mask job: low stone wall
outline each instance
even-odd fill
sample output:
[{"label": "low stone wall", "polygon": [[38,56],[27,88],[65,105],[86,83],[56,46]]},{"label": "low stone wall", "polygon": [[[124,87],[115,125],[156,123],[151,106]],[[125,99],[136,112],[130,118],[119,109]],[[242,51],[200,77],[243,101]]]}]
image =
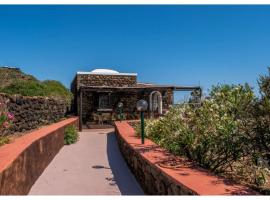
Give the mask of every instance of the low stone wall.
[{"label": "low stone wall", "polygon": [[[244,186],[235,184],[225,179],[212,174],[209,172],[195,165],[186,165],[180,157],[174,156],[151,141],[147,139],[145,140],[145,144],[141,145],[141,140],[137,137],[136,137],[133,129],[126,120],[121,122],[115,122],[116,133],[119,146],[122,153],[127,163],[145,192],[146,194],[157,195],[254,195],[259,194],[254,191]],[[177,161],[178,159],[177,168],[167,167],[170,165],[163,165],[173,160]]]},{"label": "low stone wall", "polygon": [[23,136],[18,138],[13,142],[0,147],[0,195],[27,195],[32,186],[64,144],[64,130],[66,126],[73,124],[78,127],[78,117],[73,117],[53,124],[27,134]]},{"label": "low stone wall", "polygon": [[0,94],[0,102],[4,102],[7,106],[9,112],[10,112],[14,115],[15,119],[12,126],[5,132],[9,134],[17,132],[25,132],[23,131],[34,129],[42,125],[46,125],[57,121],[64,117],[67,111],[67,104],[63,101],[45,97],[27,97],[18,95],[14,95]]}]

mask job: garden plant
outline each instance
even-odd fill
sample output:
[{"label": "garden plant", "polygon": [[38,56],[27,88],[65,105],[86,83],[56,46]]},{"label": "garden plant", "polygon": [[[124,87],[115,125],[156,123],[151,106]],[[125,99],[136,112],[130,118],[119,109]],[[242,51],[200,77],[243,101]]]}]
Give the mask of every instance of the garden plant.
[{"label": "garden plant", "polygon": [[69,145],[77,142],[79,138],[79,135],[77,129],[74,125],[69,125],[71,126],[67,126],[65,129],[64,134],[64,143],[65,145]]},{"label": "garden plant", "polygon": [[14,117],[12,113],[8,112],[6,105],[4,102],[0,102],[0,146],[9,142],[9,137],[5,135],[5,130],[7,130],[12,123],[12,122],[14,119]]},{"label": "garden plant", "polygon": [[[147,137],[176,155],[184,156],[194,161],[202,167],[210,170],[215,173],[228,177],[238,182],[246,184],[263,192],[269,194],[269,174],[270,152],[270,76],[261,76],[258,81],[260,89],[260,97],[256,97],[252,89],[248,84],[240,85],[221,85],[213,86],[208,97],[201,101],[200,106],[189,103],[183,103],[176,106],[172,106],[169,111],[162,117],[158,119],[150,119],[146,121],[146,133]],[[136,128],[137,135],[140,130]]]}]

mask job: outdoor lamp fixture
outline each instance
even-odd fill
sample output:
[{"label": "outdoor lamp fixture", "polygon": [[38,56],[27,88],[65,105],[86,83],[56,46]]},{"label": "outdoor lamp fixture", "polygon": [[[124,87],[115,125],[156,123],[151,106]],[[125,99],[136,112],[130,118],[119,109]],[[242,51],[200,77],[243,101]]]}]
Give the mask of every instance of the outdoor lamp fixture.
[{"label": "outdoor lamp fixture", "polygon": [[148,107],[148,105],[147,101],[146,101],[142,99],[143,100],[139,100],[137,103],[137,107],[136,105],[138,111],[141,113],[141,143],[144,144],[144,113],[147,109]]},{"label": "outdoor lamp fixture", "polygon": [[118,112],[118,113],[120,117],[119,116],[121,122],[123,119],[123,103],[121,102],[120,101],[117,105],[118,110],[117,108]]}]

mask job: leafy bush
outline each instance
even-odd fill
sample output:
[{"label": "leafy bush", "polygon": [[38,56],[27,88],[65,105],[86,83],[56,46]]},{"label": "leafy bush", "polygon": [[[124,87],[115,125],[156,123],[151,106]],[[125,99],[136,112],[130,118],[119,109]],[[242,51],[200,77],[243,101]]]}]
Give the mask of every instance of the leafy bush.
[{"label": "leafy bush", "polygon": [[[252,184],[261,185],[266,184],[268,172],[266,165],[257,161],[263,158],[262,153],[259,149],[259,137],[257,136],[258,128],[257,124],[258,120],[254,117],[258,101],[249,85],[243,85],[222,85],[214,86],[210,93],[209,99],[204,100],[200,107],[189,104],[182,104],[177,106],[171,107],[169,111],[165,116],[155,120],[148,120],[146,123],[146,136],[150,138],[155,142],[177,155],[183,155],[195,161],[205,168],[217,173],[231,174],[234,178],[244,180]],[[269,121],[266,122],[268,130],[264,127],[260,129],[265,138],[267,132],[267,138],[269,142]]]},{"label": "leafy bush", "polygon": [[256,129],[254,132],[256,132],[256,140],[259,147],[259,151],[262,151],[268,160],[269,166],[270,164],[270,68],[268,68],[268,76],[260,76],[258,83],[260,88],[260,90],[262,97],[260,101],[257,104],[255,108],[255,112],[256,124],[257,124]]},{"label": "leafy bush", "polygon": [[10,140],[8,136],[0,136],[0,146],[5,145],[3,144],[7,144],[11,141]]},{"label": "leafy bush", "polygon": [[63,84],[58,81],[52,80],[47,80],[42,82],[44,86],[45,86],[47,91],[47,95],[53,97],[64,98],[69,105],[71,102],[72,97],[72,93],[68,90],[66,88]]},{"label": "leafy bush", "polygon": [[72,144],[78,141],[79,137],[78,131],[77,130],[75,126],[73,125],[69,125],[71,126],[67,126],[65,129],[64,136],[64,144],[68,145],[71,144]]}]

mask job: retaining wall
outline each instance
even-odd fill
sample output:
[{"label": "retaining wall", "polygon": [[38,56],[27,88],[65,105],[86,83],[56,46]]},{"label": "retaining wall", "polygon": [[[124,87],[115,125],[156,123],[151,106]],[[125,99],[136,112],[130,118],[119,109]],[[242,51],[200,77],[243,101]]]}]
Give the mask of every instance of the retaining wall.
[{"label": "retaining wall", "polygon": [[[177,156],[174,156],[151,141],[147,139],[145,140],[145,144],[141,145],[141,140],[137,137],[136,137],[133,129],[126,120],[121,122],[115,122],[116,133],[119,146],[122,153],[126,161],[136,178],[138,180],[146,194],[159,195],[256,195],[258,193],[245,186],[235,184],[230,181],[215,175],[195,165],[185,163],[185,159]],[[165,163],[170,163],[173,161],[177,161],[177,167],[170,167]]]},{"label": "retaining wall", "polygon": [[78,117],[74,117],[67,119],[39,129],[20,137],[16,139],[11,143],[0,147],[0,195],[27,195],[32,186],[64,144],[64,130],[66,126],[73,124],[78,127]]},{"label": "retaining wall", "polygon": [[65,101],[46,97],[29,97],[18,95],[9,95],[0,93],[0,102],[6,104],[8,111],[12,113],[15,118],[13,124],[8,130],[4,130],[6,134],[11,134],[17,132],[25,132],[23,131],[34,129],[42,125],[50,124],[55,122],[59,120],[64,117],[67,111],[68,106]]}]

